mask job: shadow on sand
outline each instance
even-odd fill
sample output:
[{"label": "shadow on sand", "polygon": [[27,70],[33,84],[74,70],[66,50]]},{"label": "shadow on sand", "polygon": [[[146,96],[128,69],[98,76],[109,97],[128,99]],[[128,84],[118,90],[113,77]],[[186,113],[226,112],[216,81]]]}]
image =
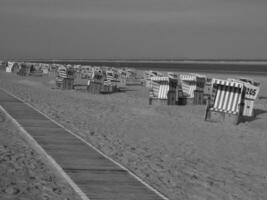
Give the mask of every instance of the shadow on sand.
[{"label": "shadow on sand", "polygon": [[123,93],[131,91],[136,91],[136,89],[132,89],[122,88],[118,88],[120,89],[116,92],[121,93]]},{"label": "shadow on sand", "polygon": [[263,99],[267,99],[267,97],[265,96],[259,96],[259,98],[258,96],[259,100]]},{"label": "shadow on sand", "polygon": [[243,116],[241,122],[245,123],[243,122],[249,122],[254,121],[258,119],[261,119],[259,116],[263,114],[267,113],[267,110],[258,109],[254,109],[254,116],[251,117]]}]

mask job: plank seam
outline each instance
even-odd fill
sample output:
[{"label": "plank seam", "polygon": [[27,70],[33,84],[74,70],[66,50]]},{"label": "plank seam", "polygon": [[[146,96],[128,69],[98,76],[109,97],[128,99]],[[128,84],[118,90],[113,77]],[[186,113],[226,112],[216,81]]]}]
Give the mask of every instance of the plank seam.
[{"label": "plank seam", "polygon": [[158,190],[151,186],[135,174],[127,168],[121,164],[114,160],[110,157],[105,154],[105,153],[98,149],[92,144],[84,139],[80,136],[74,133],[53,119],[51,118],[47,115],[36,108],[32,105],[26,102],[22,99],[13,94],[6,90],[2,88],[1,88],[2,90],[11,96],[19,100],[33,109],[47,118],[69,133],[75,137],[79,139],[87,145],[93,149],[107,159],[124,170],[126,171],[133,177],[144,185],[150,190],[154,192],[163,199],[165,200],[169,200],[166,196],[159,192]]}]

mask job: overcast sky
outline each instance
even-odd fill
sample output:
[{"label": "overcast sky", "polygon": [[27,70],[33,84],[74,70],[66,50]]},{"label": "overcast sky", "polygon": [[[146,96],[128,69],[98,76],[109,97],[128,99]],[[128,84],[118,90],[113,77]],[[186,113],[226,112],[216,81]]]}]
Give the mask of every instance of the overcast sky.
[{"label": "overcast sky", "polygon": [[267,0],[262,0],[0,0],[0,58],[107,58],[248,58],[267,58]]}]

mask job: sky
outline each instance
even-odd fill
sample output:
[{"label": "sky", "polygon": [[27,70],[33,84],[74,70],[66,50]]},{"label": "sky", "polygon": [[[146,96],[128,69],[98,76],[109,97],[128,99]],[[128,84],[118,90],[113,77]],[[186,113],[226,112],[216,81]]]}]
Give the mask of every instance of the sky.
[{"label": "sky", "polygon": [[218,58],[235,59],[267,59],[267,0],[261,0],[74,0],[0,0],[0,59],[37,59],[41,58],[50,59],[82,59],[123,58],[128,59],[133,58],[148,59],[177,58],[214,59]]}]

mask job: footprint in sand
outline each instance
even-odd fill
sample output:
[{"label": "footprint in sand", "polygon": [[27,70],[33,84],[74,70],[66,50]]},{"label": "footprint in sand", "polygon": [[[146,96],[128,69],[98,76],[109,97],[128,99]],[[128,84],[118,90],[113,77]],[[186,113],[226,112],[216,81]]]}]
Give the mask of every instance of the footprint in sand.
[{"label": "footprint in sand", "polygon": [[17,187],[13,186],[8,186],[5,190],[4,188],[4,193],[6,193],[8,195],[17,195],[20,191]]}]

